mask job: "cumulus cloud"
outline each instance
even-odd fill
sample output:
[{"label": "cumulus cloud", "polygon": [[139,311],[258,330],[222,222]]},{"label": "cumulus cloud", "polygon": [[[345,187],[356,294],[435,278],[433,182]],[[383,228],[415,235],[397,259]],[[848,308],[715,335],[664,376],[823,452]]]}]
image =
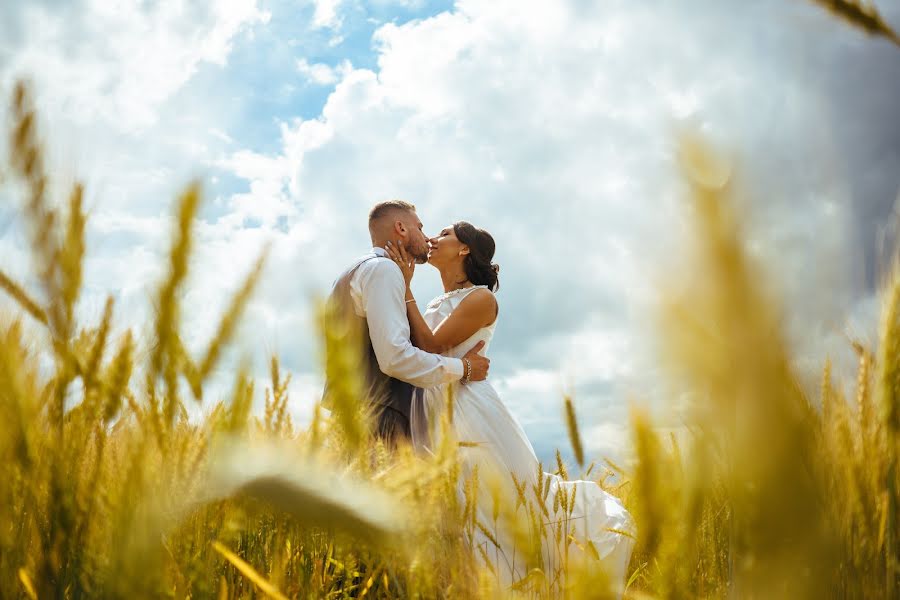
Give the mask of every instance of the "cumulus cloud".
[{"label": "cumulus cloud", "polygon": [[[846,52],[865,52],[867,40],[809,7],[778,11],[774,3],[742,8],[705,3],[689,11],[674,3],[557,3],[527,6],[500,2],[458,2],[453,10],[422,20],[382,26],[373,37],[379,53],[377,71],[358,69],[343,77],[317,119],[295,122],[285,134],[284,153],[294,155],[297,196],[303,209],[319,215],[317,239],[342,240],[338,246],[307,242],[316,264],[333,266],[311,274],[321,286],[366,243],[362,214],[378,198],[399,195],[417,202],[427,227],[436,228],[462,217],[489,228],[498,240],[498,258],[503,266],[502,318],[494,348],[498,381],[538,370],[567,373],[577,387],[605,389],[584,403],[622,406],[629,388],[650,395],[661,392],[643,377],[654,369],[642,312],[652,303],[654,288],[647,281],[663,267],[686,267],[666,260],[687,217],[671,155],[670,139],[680,125],[699,126],[733,153],[750,200],[743,207],[751,251],[773,268],[776,284],[789,305],[789,333],[802,353],[815,353],[812,364],[821,359],[823,338],[831,340],[827,350],[837,352],[842,323],[861,295],[852,285],[855,208],[846,179],[821,165],[840,165],[848,152],[839,142],[841,101],[825,83],[827,66],[809,69],[802,59],[839,46]],[[510,388],[506,397],[533,430],[558,417],[558,394],[541,388],[534,395]],[[437,292],[435,278],[426,272],[418,294]],[[308,143],[305,127],[327,142]],[[896,178],[876,193],[893,195]]]},{"label": "cumulus cloud", "polygon": [[[628,399],[645,398],[677,424],[676,404],[662,387],[649,310],[656,298],[658,276],[687,268],[677,252],[689,218],[670,144],[680,127],[699,127],[732,155],[743,190],[739,205],[752,252],[769,266],[801,368],[816,371],[825,351],[849,359],[843,330],[869,331],[873,320],[872,263],[871,236],[876,223],[890,212],[900,181],[900,130],[891,116],[900,91],[900,65],[895,47],[862,36],[808,3],[631,1],[526,3],[503,0],[458,0],[450,10],[379,26],[371,37],[373,59],[365,63],[297,56],[288,78],[300,76],[329,90],[320,111],[281,118],[275,148],[259,149],[203,118],[203,104],[189,107],[204,129],[202,148],[180,148],[180,159],[194,157],[243,188],[219,196],[201,229],[202,243],[191,294],[193,343],[200,343],[215,324],[208,322],[266,238],[275,240],[272,262],[243,334],[246,345],[279,353],[304,382],[294,409],[307,415],[317,380],[316,344],[311,332],[311,302],[368,243],[364,216],[375,201],[398,196],[415,202],[428,232],[462,218],[490,230],[497,241],[497,262],[501,263],[500,320],[492,347],[492,378],[544,458],[566,443],[560,412],[562,391],[573,391],[591,452],[616,454],[624,443]],[[317,1],[311,25],[339,30],[344,3]],[[413,289],[420,299],[439,293],[439,278],[429,267],[420,267]],[[900,10],[884,6],[887,19],[900,23]],[[264,22],[256,9],[241,22]],[[226,131],[233,144],[208,132]],[[135,123],[150,123],[134,108]],[[110,76],[97,67],[94,79]],[[122,193],[137,184],[122,181]],[[159,147],[177,146],[176,137]]]},{"label": "cumulus cloud", "polygon": [[[268,22],[270,15],[255,2],[131,2],[111,4],[89,0],[59,3],[48,0],[30,3],[5,3],[0,10],[0,112],[6,121],[13,82],[22,77],[32,83],[40,118],[39,128],[50,141],[46,156],[57,198],[63,198],[75,177],[86,183],[86,208],[90,217],[87,233],[88,257],[78,314],[87,320],[98,320],[108,293],[116,300],[116,322],[120,326],[145,322],[152,309],[148,300],[151,287],[163,276],[164,263],[160,258],[168,243],[170,208],[179,189],[234,142],[225,131],[232,125],[226,105],[206,89],[190,89],[190,84],[204,68],[223,69],[237,41]],[[0,208],[4,270],[28,285],[31,281],[24,224],[19,215],[18,196],[6,187]],[[0,151],[6,153],[6,135],[0,137]]]},{"label": "cumulus cloud", "polygon": [[201,62],[224,64],[234,36],[247,27],[268,21],[269,14],[259,9],[255,2],[235,2],[228,0],[209,2],[106,3],[94,0],[69,3],[26,3],[15,11],[9,7],[11,25],[19,28],[19,35],[8,39],[4,52],[9,58],[4,67],[4,83],[8,85],[10,77],[28,75],[41,89],[51,114],[63,112],[67,119],[95,126],[98,122],[127,131],[143,130],[155,123],[159,105],[173,95],[195,72]]},{"label": "cumulus cloud", "polygon": [[338,82],[343,75],[352,70],[352,66],[349,61],[343,61],[336,68],[322,63],[311,64],[304,58],[297,60],[297,70],[306,77],[313,83],[319,85],[332,85]]},{"label": "cumulus cloud", "polygon": [[342,0],[312,0],[315,7],[312,26],[317,27],[325,27],[333,29],[339,28],[342,22],[338,9]]}]

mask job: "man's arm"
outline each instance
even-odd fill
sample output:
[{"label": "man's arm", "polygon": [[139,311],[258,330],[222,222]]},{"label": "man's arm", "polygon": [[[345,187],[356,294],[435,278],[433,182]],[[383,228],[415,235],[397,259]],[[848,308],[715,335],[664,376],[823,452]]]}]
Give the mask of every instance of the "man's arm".
[{"label": "man's arm", "polygon": [[463,362],[459,359],[427,353],[413,346],[410,340],[410,331],[404,299],[406,284],[399,268],[391,260],[376,260],[370,269],[357,273],[361,307],[367,319],[370,337],[380,369],[386,374],[419,387],[431,387],[461,379],[464,373]]}]

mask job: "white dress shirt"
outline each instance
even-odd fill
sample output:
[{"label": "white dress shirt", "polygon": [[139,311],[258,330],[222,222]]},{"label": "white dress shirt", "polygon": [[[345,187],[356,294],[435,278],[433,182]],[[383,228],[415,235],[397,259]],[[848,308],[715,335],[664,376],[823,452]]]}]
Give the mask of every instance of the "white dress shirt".
[{"label": "white dress shirt", "polygon": [[370,253],[380,258],[363,262],[354,273],[350,282],[350,293],[356,315],[366,318],[371,342],[381,371],[389,376],[422,388],[429,388],[461,379],[464,373],[464,366],[460,359],[428,353],[413,346],[410,340],[410,328],[406,310],[405,296],[406,284],[400,268],[388,258],[383,248],[375,247]]}]

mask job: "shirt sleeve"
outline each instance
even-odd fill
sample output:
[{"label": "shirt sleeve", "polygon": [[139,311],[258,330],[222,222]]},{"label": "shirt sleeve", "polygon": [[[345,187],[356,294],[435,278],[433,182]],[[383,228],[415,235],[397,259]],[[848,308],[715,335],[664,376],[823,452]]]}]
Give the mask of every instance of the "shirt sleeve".
[{"label": "shirt sleeve", "polygon": [[360,308],[368,323],[369,334],[380,369],[385,374],[419,387],[432,387],[460,379],[464,373],[462,360],[425,352],[413,346],[410,340],[410,330],[404,298],[406,285],[400,270],[392,261],[375,259],[369,268],[359,270],[354,278],[358,287]]}]

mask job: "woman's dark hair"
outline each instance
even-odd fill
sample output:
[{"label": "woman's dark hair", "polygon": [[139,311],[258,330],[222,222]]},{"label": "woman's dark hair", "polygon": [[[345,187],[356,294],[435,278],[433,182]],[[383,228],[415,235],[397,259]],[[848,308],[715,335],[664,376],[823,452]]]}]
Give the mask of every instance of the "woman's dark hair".
[{"label": "woman's dark hair", "polygon": [[499,288],[498,274],[500,266],[492,262],[495,250],[495,242],[493,238],[487,231],[480,229],[465,221],[459,221],[453,225],[454,232],[458,240],[469,247],[470,251],[464,258],[463,265],[467,278],[475,285],[485,285],[495,293]]}]

